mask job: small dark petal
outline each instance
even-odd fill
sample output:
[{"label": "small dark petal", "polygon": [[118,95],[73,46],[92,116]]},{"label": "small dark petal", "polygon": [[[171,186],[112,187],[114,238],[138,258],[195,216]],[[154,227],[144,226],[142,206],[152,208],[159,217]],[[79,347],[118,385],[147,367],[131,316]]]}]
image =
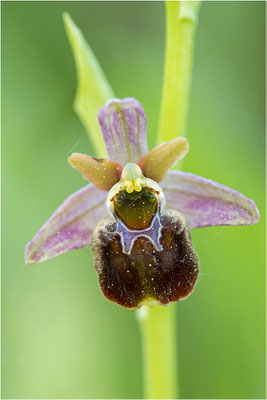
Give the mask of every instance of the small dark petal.
[{"label": "small dark petal", "polygon": [[189,232],[181,214],[176,211],[168,210],[161,216],[162,230],[160,240],[164,250],[158,251],[146,237],[138,237],[134,244],[130,255],[123,253],[120,236],[115,231],[115,223],[104,221],[99,224],[94,233],[92,241],[95,255],[95,264],[99,277],[100,286],[105,296],[111,301],[128,308],[138,308],[150,300],[164,305],[184,299],[193,291],[198,275],[198,259],[195,251],[192,246]]}]

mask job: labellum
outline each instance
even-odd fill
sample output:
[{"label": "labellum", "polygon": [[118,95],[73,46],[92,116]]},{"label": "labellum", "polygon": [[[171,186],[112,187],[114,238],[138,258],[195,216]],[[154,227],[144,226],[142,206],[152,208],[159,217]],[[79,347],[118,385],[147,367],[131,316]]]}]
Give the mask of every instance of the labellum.
[{"label": "labellum", "polygon": [[[100,286],[105,296],[110,300],[128,308],[138,308],[144,305],[153,306],[157,304],[166,305],[170,302],[182,300],[192,292],[198,275],[198,259],[195,251],[192,246],[190,234],[183,217],[178,211],[170,210],[163,212],[164,202],[164,195],[159,185],[155,182],[142,176],[140,168],[135,164],[127,164],[124,168],[121,181],[113,186],[108,195],[107,204],[114,220],[105,220],[99,223],[94,232],[92,241],[95,258],[95,266],[99,276]],[[127,168],[131,173],[131,179],[128,179]]]}]

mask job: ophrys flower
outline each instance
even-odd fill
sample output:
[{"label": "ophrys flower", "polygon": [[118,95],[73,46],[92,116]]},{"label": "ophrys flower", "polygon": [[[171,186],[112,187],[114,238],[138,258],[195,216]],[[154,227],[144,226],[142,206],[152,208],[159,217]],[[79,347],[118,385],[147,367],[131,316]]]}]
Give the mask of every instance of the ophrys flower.
[{"label": "ophrys flower", "polygon": [[198,275],[198,259],[191,243],[189,228],[216,225],[239,225],[256,223],[259,218],[259,213],[253,201],[230,188],[193,174],[177,171],[167,171],[186,154],[189,148],[187,140],[181,137],[160,145],[148,152],[146,136],[146,119],[144,111],[139,102],[131,97],[122,100],[114,99],[108,102],[100,111],[98,117],[109,159],[97,159],[83,154],[73,153],[69,159],[71,165],[79,170],[91,183],[67,198],[40,230],[26,248],[25,262],[29,264],[41,262],[67,251],[92,244],[95,255],[95,264],[102,290],[107,298],[129,308],[137,308],[143,305],[165,304],[185,298],[192,292]]}]

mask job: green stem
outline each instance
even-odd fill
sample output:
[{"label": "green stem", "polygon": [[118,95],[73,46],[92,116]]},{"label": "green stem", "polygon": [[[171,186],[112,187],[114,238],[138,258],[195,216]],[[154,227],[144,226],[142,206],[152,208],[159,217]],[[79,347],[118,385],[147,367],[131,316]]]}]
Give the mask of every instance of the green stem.
[{"label": "green stem", "polygon": [[166,1],[166,50],[164,76],[159,127],[159,142],[165,142],[171,140],[179,136],[185,135],[189,101],[189,94],[191,83],[191,78],[195,32],[201,1]]},{"label": "green stem", "polygon": [[137,315],[140,323],[143,348],[144,381],[145,389],[145,398],[150,399],[170,399],[177,398],[177,389],[178,385],[177,378],[176,362],[177,356],[176,349],[177,337],[175,333],[175,306],[172,304],[167,307],[157,306],[153,308],[144,307],[139,310]]},{"label": "green stem", "polygon": [[[165,142],[185,134],[188,110],[193,56],[194,38],[200,5],[201,1],[167,1],[166,6],[166,45],[164,77],[159,126],[159,142]],[[175,322],[175,304],[167,307],[143,308],[137,313],[140,323],[143,349],[144,369],[145,398],[150,399],[162,398],[166,399],[179,397],[177,362],[177,336]]]}]

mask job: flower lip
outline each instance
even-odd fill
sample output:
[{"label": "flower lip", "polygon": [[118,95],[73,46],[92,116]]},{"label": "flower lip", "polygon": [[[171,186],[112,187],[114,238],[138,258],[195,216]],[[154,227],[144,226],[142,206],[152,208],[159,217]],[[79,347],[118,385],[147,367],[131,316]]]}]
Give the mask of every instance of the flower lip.
[{"label": "flower lip", "polygon": [[182,300],[188,296],[194,288],[198,274],[198,258],[191,244],[189,232],[180,213],[173,211],[168,211],[161,216],[157,215],[154,222],[160,224],[149,233],[153,235],[138,234],[134,237],[133,232],[128,230],[124,232],[118,229],[117,224],[102,220],[94,232],[92,243],[96,262],[95,266],[98,273],[101,288],[105,296],[110,300],[127,308],[134,309],[139,308],[143,305],[153,306],[157,304],[166,305],[170,302]]}]

